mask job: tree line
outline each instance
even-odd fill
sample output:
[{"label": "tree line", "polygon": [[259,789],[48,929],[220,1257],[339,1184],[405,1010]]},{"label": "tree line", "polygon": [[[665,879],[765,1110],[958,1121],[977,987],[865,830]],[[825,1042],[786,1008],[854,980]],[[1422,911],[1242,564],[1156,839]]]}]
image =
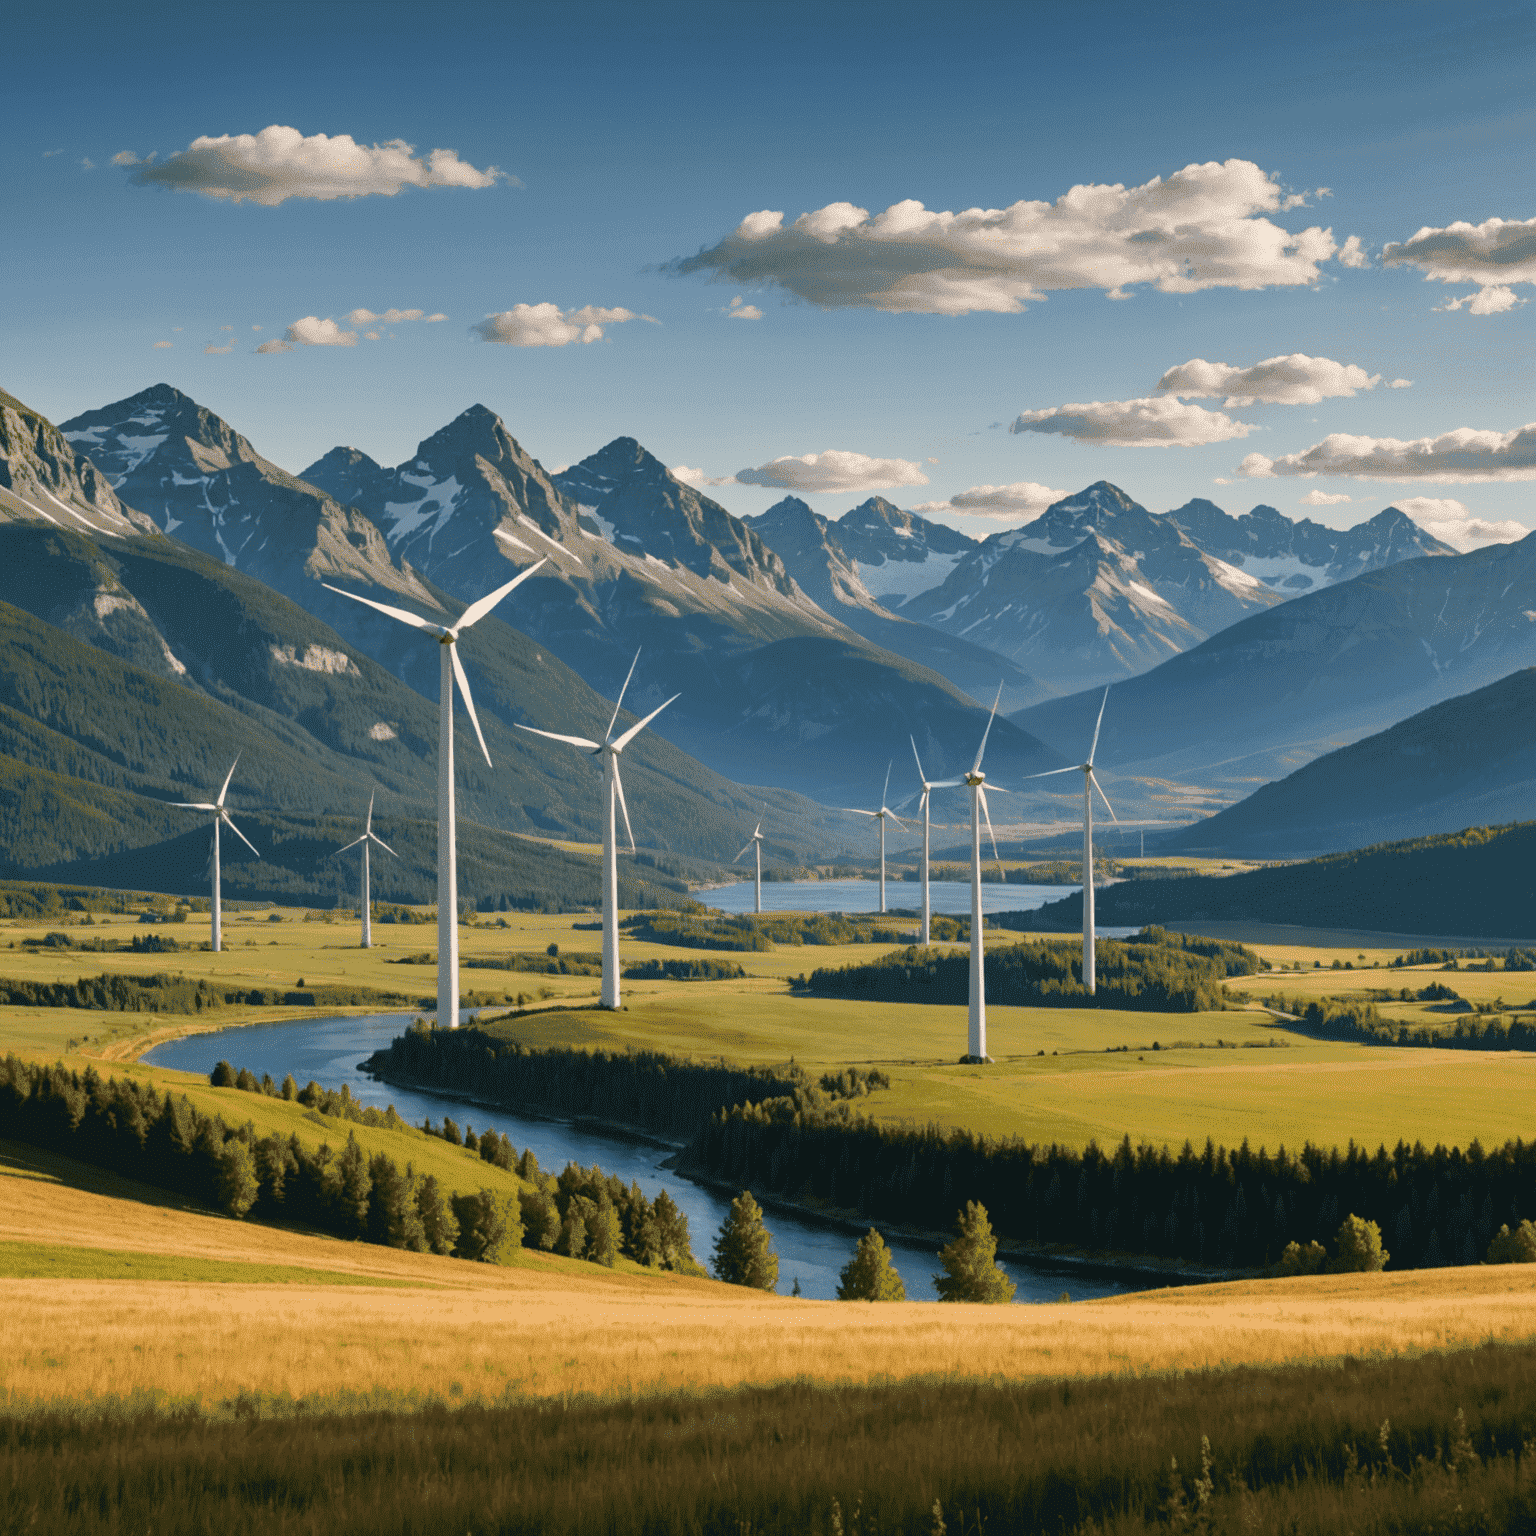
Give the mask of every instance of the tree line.
[{"label": "tree line", "polygon": [[259,987],[225,988],[207,980],[163,973],[140,975],[107,973],[94,977],[83,977],[69,983],[0,978],[0,1005],[66,1008],[116,1012],[192,1014],[233,1005],[319,1006],[376,1004],[391,1006],[427,1006],[433,999],[343,984],[322,985],[305,990]]},{"label": "tree line", "polygon": [[[1225,1005],[1223,982],[1236,965],[1258,967],[1258,958],[1249,951],[1233,955],[1241,946],[1223,944],[1211,954],[1162,937],[1139,942],[1100,941],[1097,952],[1097,1006],[1120,1009],[1171,1012],[1215,1011]],[[969,955],[954,950],[911,946],[862,964],[819,969],[791,984],[814,993],[876,1001],[964,1004],[969,996]],[[986,951],[985,974],[988,999],[1000,1005],[1082,1006],[1089,997],[1083,984],[1081,953],[1073,944],[1039,940]],[[1214,949],[1221,941],[1203,941]]]},{"label": "tree line", "polygon": [[1503,1223],[1515,1230],[1536,1202],[1536,1142],[1513,1140],[1491,1151],[1474,1141],[1465,1149],[1400,1144],[1371,1153],[1352,1142],[1345,1151],[1306,1145],[1299,1151],[1185,1146],[1177,1152],[1124,1138],[1114,1150],[1039,1145],[962,1130],[882,1124],[854,1112],[848,1103],[812,1103],[801,1094],[738,1106],[711,1116],[679,1158],[678,1169],[790,1199],[809,1197],[873,1220],[937,1230],[948,1224],[960,1199],[984,1203],[999,1235],[1010,1240],[1091,1251],[1153,1256],[1228,1269],[1274,1266],[1291,1242],[1305,1244],[1333,1233],[1347,1214],[1378,1224],[1397,1269],[1477,1263]]},{"label": "tree line", "polygon": [[[1374,1002],[1332,998],[1287,1000],[1282,993],[1264,1000],[1267,1007],[1293,1017],[1275,1020],[1278,1026],[1320,1039],[1392,1046],[1480,1050],[1536,1051],[1536,1018],[1505,1017],[1497,1014],[1459,1016],[1452,1027],[1421,1026],[1383,1017]],[[1453,998],[1457,995],[1448,988],[1426,987],[1417,994],[1422,998],[1438,994]]]}]

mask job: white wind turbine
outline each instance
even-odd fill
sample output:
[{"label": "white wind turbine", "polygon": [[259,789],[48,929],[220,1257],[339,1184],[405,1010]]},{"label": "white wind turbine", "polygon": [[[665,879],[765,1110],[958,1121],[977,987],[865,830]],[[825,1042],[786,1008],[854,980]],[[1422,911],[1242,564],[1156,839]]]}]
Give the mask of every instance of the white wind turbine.
[{"label": "white wind turbine", "polygon": [[485,616],[516,587],[546,563],[542,558],[509,582],[466,607],[455,625],[447,626],[323,583],[329,589],[438,638],[440,646],[440,738],[438,768],[438,967],[437,1016],[439,1027],[458,1028],[459,1004],[455,791],[453,735],[453,690],[455,679],[487,764],[491,764],[456,644],[462,632]]},{"label": "white wind turbine", "polygon": [[886,914],[886,832],[885,823],[888,818],[904,830],[905,826],[886,803],[892,766],[888,765],[886,780],[882,792],[880,810],[870,811],[852,808],[844,808],[848,813],[873,818],[879,822],[880,834],[879,913]]},{"label": "white wind turbine", "polygon": [[[755,912],[760,915],[762,911],[761,890],[762,873],[761,855],[764,839],[761,832],[762,817],[760,817],[749,842],[733,860],[734,865],[750,850],[755,852]],[[767,809],[764,805],[764,816]]]},{"label": "white wind turbine", "polygon": [[622,812],[632,852],[635,846],[618,768],[618,758],[628,743],[680,695],[675,695],[615,739],[612,733],[639,656],[637,650],[602,743],[585,738],[559,734],[519,724],[519,729],[574,746],[602,759],[603,771],[604,825],[603,856],[603,965],[601,1006],[616,1010],[620,1005],[616,823],[615,801]]},{"label": "white wind turbine", "polygon": [[337,854],[359,846],[362,850],[362,879],[361,884],[362,906],[360,948],[371,948],[371,893],[370,870],[370,843],[375,843],[392,856],[399,856],[371,830],[371,820],[375,794],[371,792],[364,833],[360,838],[337,850]]},{"label": "white wind turbine", "polygon": [[171,802],[176,807],[213,813],[213,832],[209,865],[211,876],[211,948],[213,952],[221,951],[221,888],[220,833],[221,824],[226,825],[260,858],[259,852],[232,822],[225,806],[225,799],[239,756],[238,752],[215,802],[209,803]]},{"label": "white wind turbine", "polygon": [[[987,804],[985,778],[981,765],[991,726],[995,719],[1002,688],[1001,682],[973,766],[962,780],[971,790],[971,878],[970,971],[967,1061],[989,1062],[986,1050],[986,1032],[983,922],[981,888],[980,825],[984,818],[1001,875],[1002,869]],[[1001,786],[993,785],[995,791],[1007,793]]]},{"label": "white wind turbine", "polygon": [[1083,892],[1082,899],[1083,923],[1083,985],[1090,996],[1096,994],[1092,825],[1092,792],[1096,789],[1118,827],[1118,819],[1098,782],[1094,769],[1094,759],[1109,690],[1107,686],[1086,763],[1027,776],[1037,778],[1078,771],[1084,774]]},{"label": "white wind turbine", "polygon": [[921,880],[922,894],[922,912],[921,943],[926,946],[930,943],[930,901],[929,882],[930,860],[930,829],[931,793],[934,789],[957,787],[964,783],[963,779],[930,782],[926,780],[914,738],[909,736],[917,765],[921,787],[920,808],[923,814],[923,834]]}]

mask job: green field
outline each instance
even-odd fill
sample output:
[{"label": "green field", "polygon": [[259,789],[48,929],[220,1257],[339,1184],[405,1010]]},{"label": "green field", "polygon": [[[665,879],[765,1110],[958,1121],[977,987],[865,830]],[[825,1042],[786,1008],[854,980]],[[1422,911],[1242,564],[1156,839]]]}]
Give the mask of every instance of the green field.
[{"label": "green field", "polygon": [[[1414,1141],[1487,1144],[1530,1133],[1536,1102],[1536,1059],[1518,1054],[1389,1049],[1314,1041],[1286,1031],[1249,1003],[1267,995],[1366,997],[1370,990],[1446,982],[1472,1004],[1525,1006],[1536,990],[1534,974],[1388,967],[1400,949],[1359,947],[1359,935],[1339,935],[1339,943],[1262,943],[1255,946],[1275,970],[1228,984],[1237,1011],[1166,1015],[1093,1009],[989,1008],[989,1068],[959,1066],[966,1041],[965,1008],[811,998],[790,992],[788,979],[821,966],[867,961],[881,950],[871,945],[791,945],[723,956],[744,965],[747,976],[726,982],[628,982],[621,1013],[598,1011],[596,978],[466,968],[464,986],[525,1001],[513,1018],[486,1014],[493,1032],[531,1044],[645,1048],[759,1064],[794,1060],[815,1073],[846,1065],[880,1065],[893,1085],[864,1103],[881,1119],[935,1123],[1080,1146],[1090,1139],[1275,1144]],[[302,911],[274,909],[233,914],[225,922],[225,951],[143,955],[22,946],[59,923],[0,923],[0,975],[54,981],[108,970],[139,974],[167,970],[249,985],[343,984],[431,992],[432,968],[395,963],[434,944],[430,926],[376,924],[373,950],[358,949],[355,917],[305,921]],[[7,1008],[0,1017],[0,1047],[39,1057],[69,1053],[131,1062],[152,1030],[167,1033],[346,1010],[231,1007],[195,1018]],[[598,947],[590,917],[516,915],[462,928],[465,958],[534,951],[586,952]],[[160,1082],[186,1082],[199,1107],[254,1120],[263,1134],[288,1112],[273,1102],[134,1066]],[[456,1187],[490,1169],[440,1142],[422,1138],[409,1152],[419,1167]],[[1384,1016],[1444,1026],[1457,1017],[1430,1003],[1379,1003]],[[67,928],[72,938],[124,938],[142,930],[132,918],[98,918],[90,929]],[[625,939],[624,961],[697,957],[702,952]],[[200,939],[197,917],[156,931]],[[988,944],[1014,943],[1020,935],[996,934]],[[359,1139],[397,1135],[358,1128]]]},{"label": "green field", "polygon": [[0,1278],[28,1278],[74,1280],[120,1280],[202,1283],[409,1286],[417,1282],[290,1265],[257,1263],[17,1241],[0,1241]]}]

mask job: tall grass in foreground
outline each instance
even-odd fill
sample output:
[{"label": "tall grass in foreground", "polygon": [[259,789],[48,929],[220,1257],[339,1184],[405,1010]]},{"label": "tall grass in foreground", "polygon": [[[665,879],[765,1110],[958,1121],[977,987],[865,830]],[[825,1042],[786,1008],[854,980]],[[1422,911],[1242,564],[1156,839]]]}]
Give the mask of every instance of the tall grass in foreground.
[{"label": "tall grass in foreground", "polygon": [[504,1532],[723,1533],[932,1533],[1208,1531],[1499,1532],[1536,1531],[1536,1344],[1307,1369],[1253,1370],[1038,1385],[924,1380],[840,1389],[793,1384],[770,1389],[609,1402],[352,1412],[258,1399],[235,1400],[220,1413],[48,1406],[0,1418],[0,1528],[100,1533],[125,1531],[250,1533]]}]

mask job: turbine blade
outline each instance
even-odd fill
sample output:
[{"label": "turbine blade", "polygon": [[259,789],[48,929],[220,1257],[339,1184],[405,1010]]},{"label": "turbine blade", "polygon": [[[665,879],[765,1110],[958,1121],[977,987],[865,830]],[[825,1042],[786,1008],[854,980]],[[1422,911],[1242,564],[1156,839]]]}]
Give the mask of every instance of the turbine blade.
[{"label": "turbine blade", "polygon": [[545,557],[521,572],[510,581],[491,593],[484,596],[469,605],[460,616],[454,628],[455,632],[460,633],[477,622],[487,614],[505,597],[522,582],[538,571],[548,561]]},{"label": "turbine blade", "polygon": [[215,804],[209,803],[168,802],[167,804],[174,808],[184,808],[205,811],[217,811],[221,808]]},{"label": "turbine blade", "polygon": [[601,744],[588,739],[555,733],[519,723],[517,723],[515,728],[550,739],[569,744],[594,753],[601,751]]},{"label": "turbine blade", "polygon": [[343,845],[333,852],[337,854],[348,851],[353,847],[359,846],[368,840],[368,835],[366,834],[346,845]]},{"label": "turbine blade", "polygon": [[980,801],[980,805],[987,827],[989,838],[993,847],[994,859],[998,864],[1000,874],[1003,874],[1002,867],[991,822],[985,789],[981,787],[978,791]]},{"label": "turbine blade", "polygon": [[929,804],[930,794],[929,788],[925,786],[919,799],[917,808],[919,812],[924,812]]},{"label": "turbine blade", "polygon": [[[477,717],[464,670],[458,653],[457,644],[449,646],[454,674],[467,711],[474,727],[479,744],[488,766],[493,766],[486,745]],[[451,697],[448,702],[451,709]]]},{"label": "turbine blade", "polygon": [[365,821],[365,828],[364,837],[371,836],[371,820],[376,792],[376,790],[370,792],[370,799],[367,813]]},{"label": "turbine blade", "polygon": [[888,810],[884,814],[904,831],[908,828],[895,813]]},{"label": "turbine blade", "polygon": [[885,782],[882,790],[881,803],[882,810],[885,809],[888,796],[888,792],[893,763],[888,763],[888,768]]},{"label": "turbine blade", "polygon": [[524,514],[518,512],[517,517],[519,522],[559,553],[570,559],[580,568],[582,563],[568,548],[545,533],[536,522]]},{"label": "turbine blade", "polygon": [[738,863],[755,845],[750,841],[731,862],[734,864]]},{"label": "turbine blade", "polygon": [[635,853],[635,843],[628,813],[617,760],[613,763],[615,788],[620,809],[623,815],[626,830],[631,846],[631,851]]},{"label": "turbine blade", "polygon": [[926,789],[930,791],[941,788],[959,787],[965,784],[964,778],[958,780],[938,781],[926,784]]},{"label": "turbine blade", "polygon": [[1081,765],[1068,765],[1070,766],[1023,776],[1025,781],[1046,777],[1069,772],[1081,771]]},{"label": "turbine blade", "polygon": [[225,797],[234,772],[239,760],[239,751],[228,773],[215,803],[219,806],[223,806]]},{"label": "turbine blade", "polygon": [[369,839],[383,849],[392,856],[399,857],[394,850],[375,834],[370,833],[368,835]]},{"label": "turbine blade", "polygon": [[531,555],[537,554],[534,549],[508,532],[498,527],[494,531],[495,535],[508,544],[525,551]]},{"label": "turbine blade", "polygon": [[260,859],[259,851],[255,847],[235,825],[229,817],[227,812],[221,812],[221,819],[246,845]]},{"label": "turbine blade", "polygon": [[1096,775],[1090,774],[1090,778],[1094,788],[1098,791],[1100,798],[1118,826],[1118,818],[1115,814],[1102,789],[1098,782]]},{"label": "turbine blade", "polygon": [[622,702],[638,662],[641,649],[638,647],[617,699],[612,717],[609,726],[605,732],[605,739],[611,738],[618,714],[622,708]]},{"label": "turbine blade", "polygon": [[972,771],[974,773],[979,771],[992,724],[995,719],[1003,684],[1000,680],[999,688],[996,695]]},{"label": "turbine blade", "polygon": [[335,587],[327,583],[322,583],[327,589],[361,603],[416,628],[440,635],[447,633],[446,626],[423,619],[417,615]]},{"label": "turbine blade", "polygon": [[637,735],[666,708],[681,695],[673,696],[618,738],[612,744],[613,749],[616,753],[622,751],[632,739]]},{"label": "turbine blade", "polygon": [[1107,702],[1109,687],[1106,687],[1087,761],[1090,768],[1093,764],[1102,721]]},{"label": "turbine blade", "polygon": [[845,813],[858,815],[868,817],[879,817],[879,812],[863,810],[854,808],[841,808]]},{"label": "turbine blade", "polygon": [[915,738],[909,735],[909,742],[911,743],[919,775],[920,782],[923,784],[926,792],[927,785],[919,754],[915,744]]}]

